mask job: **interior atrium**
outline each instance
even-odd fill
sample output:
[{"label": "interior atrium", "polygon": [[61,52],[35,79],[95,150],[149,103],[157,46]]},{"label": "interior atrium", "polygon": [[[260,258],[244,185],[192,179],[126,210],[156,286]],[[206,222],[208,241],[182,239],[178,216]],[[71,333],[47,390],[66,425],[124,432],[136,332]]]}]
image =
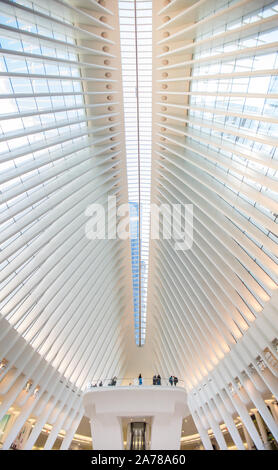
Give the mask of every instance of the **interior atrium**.
[{"label": "interior atrium", "polygon": [[278,0],[0,0],[0,241],[0,448],[4,450],[174,449],[191,450],[278,450],[278,149]]}]

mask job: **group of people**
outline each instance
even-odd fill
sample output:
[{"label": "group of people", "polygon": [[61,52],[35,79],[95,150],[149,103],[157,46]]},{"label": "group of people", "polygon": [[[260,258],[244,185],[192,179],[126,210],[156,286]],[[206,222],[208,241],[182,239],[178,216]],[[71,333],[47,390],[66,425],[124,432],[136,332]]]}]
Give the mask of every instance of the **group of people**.
[{"label": "group of people", "polygon": [[[108,386],[116,386],[117,382],[117,378],[115,375],[110,381],[108,384]],[[102,379],[98,384],[96,383],[93,385],[90,386],[94,388],[100,386],[98,387],[102,387],[103,385]]]},{"label": "group of people", "polygon": [[97,386],[101,386],[99,387],[103,386],[102,380],[99,384],[95,383],[93,386],[91,383],[90,387],[92,388],[96,388]]},{"label": "group of people", "polygon": [[170,375],[169,382],[172,387],[173,385],[176,386],[178,382],[178,378],[177,377],[172,375],[171,377]]},{"label": "group of people", "polygon": [[117,378],[115,375],[111,380],[109,384],[107,385],[110,386],[116,386],[117,382]]},{"label": "group of people", "polygon": [[161,377],[158,373],[158,375],[154,375],[153,378],[153,385],[161,385]]},{"label": "group of people", "polygon": [[[153,385],[161,385],[161,379],[162,381],[160,374],[156,375],[154,375],[152,381],[153,379]],[[175,376],[171,375],[169,379],[169,382],[171,386],[176,386],[178,382],[178,378]],[[108,386],[116,386],[117,382],[117,378],[115,375],[110,381],[108,384]],[[141,385],[143,384],[143,379],[141,373],[140,373],[138,377],[138,384]],[[103,386],[103,382],[101,380],[98,385],[97,383],[90,386],[93,387],[97,387],[97,386],[101,387]],[[132,383],[128,384],[131,385],[132,385]]]},{"label": "group of people", "polygon": [[[178,382],[178,378],[176,376],[172,375],[171,375],[169,379],[169,382],[171,386],[176,386]],[[154,375],[152,381],[153,379],[153,385],[161,385],[161,377],[159,373],[158,375]],[[138,384],[141,385],[143,384],[143,379],[141,373],[140,373],[138,377]]]}]

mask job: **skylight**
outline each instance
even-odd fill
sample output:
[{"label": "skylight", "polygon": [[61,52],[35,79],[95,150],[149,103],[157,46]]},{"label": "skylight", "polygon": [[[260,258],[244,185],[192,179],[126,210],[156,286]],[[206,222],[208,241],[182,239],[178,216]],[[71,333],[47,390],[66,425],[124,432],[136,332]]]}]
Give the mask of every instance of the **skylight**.
[{"label": "skylight", "polygon": [[152,134],[151,128],[152,122],[152,2],[143,0],[119,0],[119,10],[122,64],[125,125],[128,186],[130,208],[132,240],[131,245],[133,284],[134,314],[135,335],[137,345],[141,346],[145,343],[146,323],[147,289],[149,256],[150,205],[151,171]]}]

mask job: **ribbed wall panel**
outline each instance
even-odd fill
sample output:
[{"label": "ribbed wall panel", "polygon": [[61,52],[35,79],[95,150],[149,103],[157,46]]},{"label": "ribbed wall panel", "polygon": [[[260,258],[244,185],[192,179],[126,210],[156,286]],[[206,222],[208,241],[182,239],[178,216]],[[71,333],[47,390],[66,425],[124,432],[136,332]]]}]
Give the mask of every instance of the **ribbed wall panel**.
[{"label": "ribbed wall panel", "polygon": [[154,34],[153,159],[152,202],[158,204],[194,204],[194,242],[191,249],[177,252],[174,239],[163,239],[163,218],[160,219],[160,240],[151,240],[150,261],[149,334],[157,337],[154,343],[156,368],[167,376],[176,373],[185,380],[192,415],[205,448],[212,448],[208,433],[212,433],[221,450],[227,448],[219,426],[225,423],[238,449],[244,448],[233,419],[240,417],[258,449],[268,445],[257,432],[248,413],[252,407],[257,409],[275,438],[278,434],[277,424],[262,398],[262,393],[277,396],[278,359],[277,350],[277,261],[278,247],[277,216],[278,212],[277,94],[277,2],[240,0],[230,1],[190,1],[173,0],[168,2],[156,1],[153,22]]},{"label": "ribbed wall panel", "polygon": [[128,318],[132,307],[131,264],[127,242],[120,240],[90,240],[84,231],[88,221],[87,208],[96,203],[103,205],[108,222],[115,215],[107,209],[107,196],[116,196],[118,204],[127,202],[125,150],[122,107],[122,84],[119,42],[118,13],[115,3],[111,11],[95,1],[67,2],[53,0],[46,3],[39,0],[32,2],[0,2],[1,113],[0,120],[1,203],[1,311],[0,358],[5,367],[1,368],[0,397],[1,418],[13,406],[19,406],[21,411],[4,437],[3,449],[8,449],[27,419],[32,418],[36,423],[24,447],[31,449],[45,425],[53,426],[44,448],[51,449],[60,430],[66,431],[63,447],[68,448],[84,413],[81,402],[82,392],[89,383],[116,375],[124,376],[129,344],[122,342],[125,336],[133,337],[132,321]]}]

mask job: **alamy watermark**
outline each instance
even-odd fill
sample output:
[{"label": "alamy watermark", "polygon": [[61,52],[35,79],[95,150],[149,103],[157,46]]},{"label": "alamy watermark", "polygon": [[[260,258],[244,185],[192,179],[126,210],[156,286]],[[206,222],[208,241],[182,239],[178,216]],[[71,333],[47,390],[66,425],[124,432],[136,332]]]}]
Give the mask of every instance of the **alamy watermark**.
[{"label": "alamy watermark", "polygon": [[[135,239],[138,237],[139,218],[137,205],[134,203],[117,205],[117,198],[114,196],[109,196],[105,204],[96,203],[89,205],[85,211],[85,216],[89,218],[85,226],[85,233],[87,238],[91,240],[116,239],[118,238],[122,240]],[[168,240],[174,240],[174,246],[177,251],[185,251],[191,249],[193,244],[194,223],[193,204],[150,204],[149,208],[150,232],[150,239],[155,240],[161,239]]]}]

